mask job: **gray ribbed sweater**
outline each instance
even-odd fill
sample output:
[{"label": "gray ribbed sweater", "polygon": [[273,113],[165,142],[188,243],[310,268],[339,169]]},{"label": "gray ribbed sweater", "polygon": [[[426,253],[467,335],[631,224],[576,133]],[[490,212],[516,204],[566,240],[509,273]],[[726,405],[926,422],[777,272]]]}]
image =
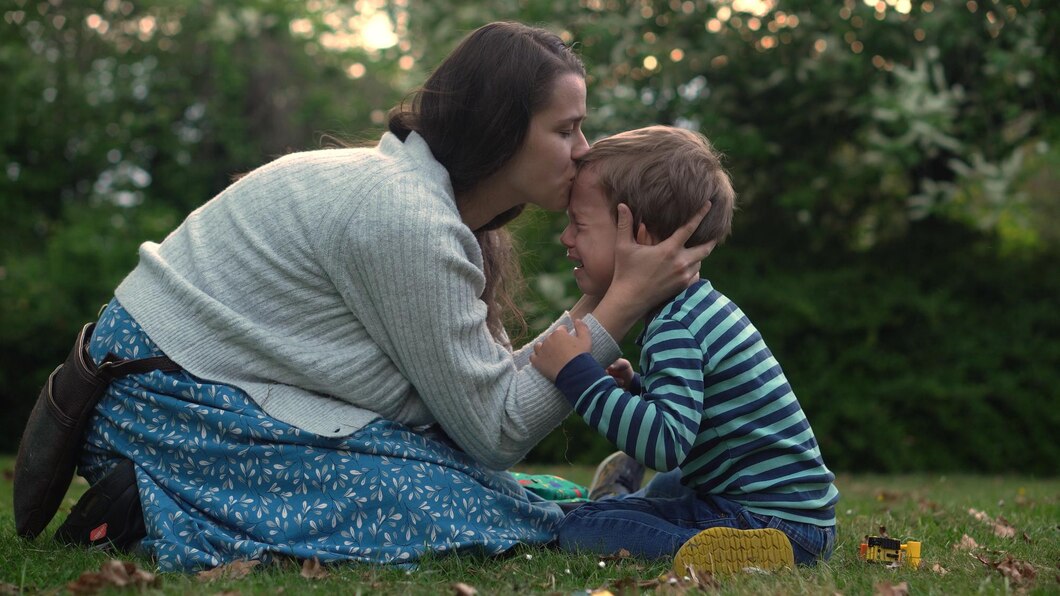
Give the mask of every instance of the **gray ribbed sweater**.
[{"label": "gray ribbed sweater", "polygon": [[[433,157],[424,140],[413,132],[404,143],[388,132],[376,148],[323,150],[287,155],[252,172],[195,211],[161,243],[143,243],[138,265],[116,289],[117,298],[165,353],[194,375],[242,388],[271,416],[320,435],[343,436],[380,417],[414,426],[438,423],[465,452],[495,470],[510,467],[570,413],[570,406],[550,382],[529,365],[529,348],[514,353],[493,339],[487,329],[481,252],[471,231],[460,219],[447,172]],[[590,315],[594,356],[607,365],[620,355],[618,345]]]}]

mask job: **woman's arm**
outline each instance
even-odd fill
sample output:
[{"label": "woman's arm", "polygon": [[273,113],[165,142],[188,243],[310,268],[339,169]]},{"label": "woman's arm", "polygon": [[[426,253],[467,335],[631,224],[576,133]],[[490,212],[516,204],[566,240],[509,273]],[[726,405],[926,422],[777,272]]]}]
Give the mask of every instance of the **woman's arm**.
[{"label": "woman's arm", "polygon": [[[415,390],[437,422],[462,449],[484,465],[504,470],[522,459],[529,450],[569,415],[570,406],[550,382],[529,366],[518,369],[513,353],[491,336],[486,325],[486,305],[480,298],[485,281],[474,235],[441,200],[429,201],[433,189],[412,185],[393,194],[417,199],[395,200],[391,205],[367,207],[348,224],[347,243],[340,257],[346,265],[335,280],[348,305],[364,323],[370,335]],[[620,355],[617,343],[589,316],[590,327],[595,328],[593,356],[609,364]]]}]

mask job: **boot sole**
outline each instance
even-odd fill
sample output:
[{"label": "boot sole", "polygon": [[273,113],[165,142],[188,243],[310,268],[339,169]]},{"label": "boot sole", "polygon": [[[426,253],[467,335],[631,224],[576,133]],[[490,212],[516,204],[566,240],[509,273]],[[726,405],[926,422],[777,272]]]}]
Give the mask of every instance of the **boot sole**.
[{"label": "boot sole", "polygon": [[735,573],[750,569],[773,570],[785,567],[794,568],[793,549],[786,535],[781,531],[769,528],[765,529],[744,530],[721,527],[705,529],[686,542],[675,555],[673,571],[679,575],[687,575],[687,568],[691,567],[698,573],[720,574],[725,573]]}]

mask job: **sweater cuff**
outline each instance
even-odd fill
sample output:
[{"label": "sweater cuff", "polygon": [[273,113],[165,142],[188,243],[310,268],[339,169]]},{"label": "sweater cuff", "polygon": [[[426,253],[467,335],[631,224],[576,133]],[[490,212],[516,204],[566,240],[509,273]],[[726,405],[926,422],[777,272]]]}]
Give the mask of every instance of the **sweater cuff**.
[{"label": "sweater cuff", "polygon": [[592,340],[592,356],[604,367],[609,366],[621,356],[622,352],[618,343],[595,318],[592,314],[587,314],[581,320],[589,327]]},{"label": "sweater cuff", "polygon": [[627,390],[630,393],[636,395],[641,395],[643,392],[643,383],[642,376],[638,373],[634,373],[631,385]]},{"label": "sweater cuff", "polygon": [[582,353],[571,360],[561,369],[557,376],[555,384],[573,407],[577,401],[591,386],[598,382],[606,373],[601,366],[589,353]]}]

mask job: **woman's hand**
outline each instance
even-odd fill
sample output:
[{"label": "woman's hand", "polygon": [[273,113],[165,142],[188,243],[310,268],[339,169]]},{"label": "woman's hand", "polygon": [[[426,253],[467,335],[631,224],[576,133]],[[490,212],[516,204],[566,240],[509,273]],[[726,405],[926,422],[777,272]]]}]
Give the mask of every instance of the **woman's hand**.
[{"label": "woman's hand", "polygon": [[559,373],[570,360],[583,353],[590,351],[592,343],[591,333],[587,325],[579,319],[574,319],[574,334],[570,333],[564,325],[558,326],[545,340],[534,345],[534,351],[530,358],[531,364],[544,376],[554,382]]},{"label": "woman's hand", "polygon": [[653,244],[642,223],[637,233],[640,243],[634,237],[631,212],[626,204],[618,204],[618,220],[615,250],[615,270],[611,286],[593,313],[595,317],[616,340],[620,340],[636,321],[642,317],[652,308],[675,295],[698,280],[701,261],[709,255],[717,243],[713,241],[685,249],[684,244],[695,231],[711,207],[709,202],[699,213],[675,231],[670,237]]}]

